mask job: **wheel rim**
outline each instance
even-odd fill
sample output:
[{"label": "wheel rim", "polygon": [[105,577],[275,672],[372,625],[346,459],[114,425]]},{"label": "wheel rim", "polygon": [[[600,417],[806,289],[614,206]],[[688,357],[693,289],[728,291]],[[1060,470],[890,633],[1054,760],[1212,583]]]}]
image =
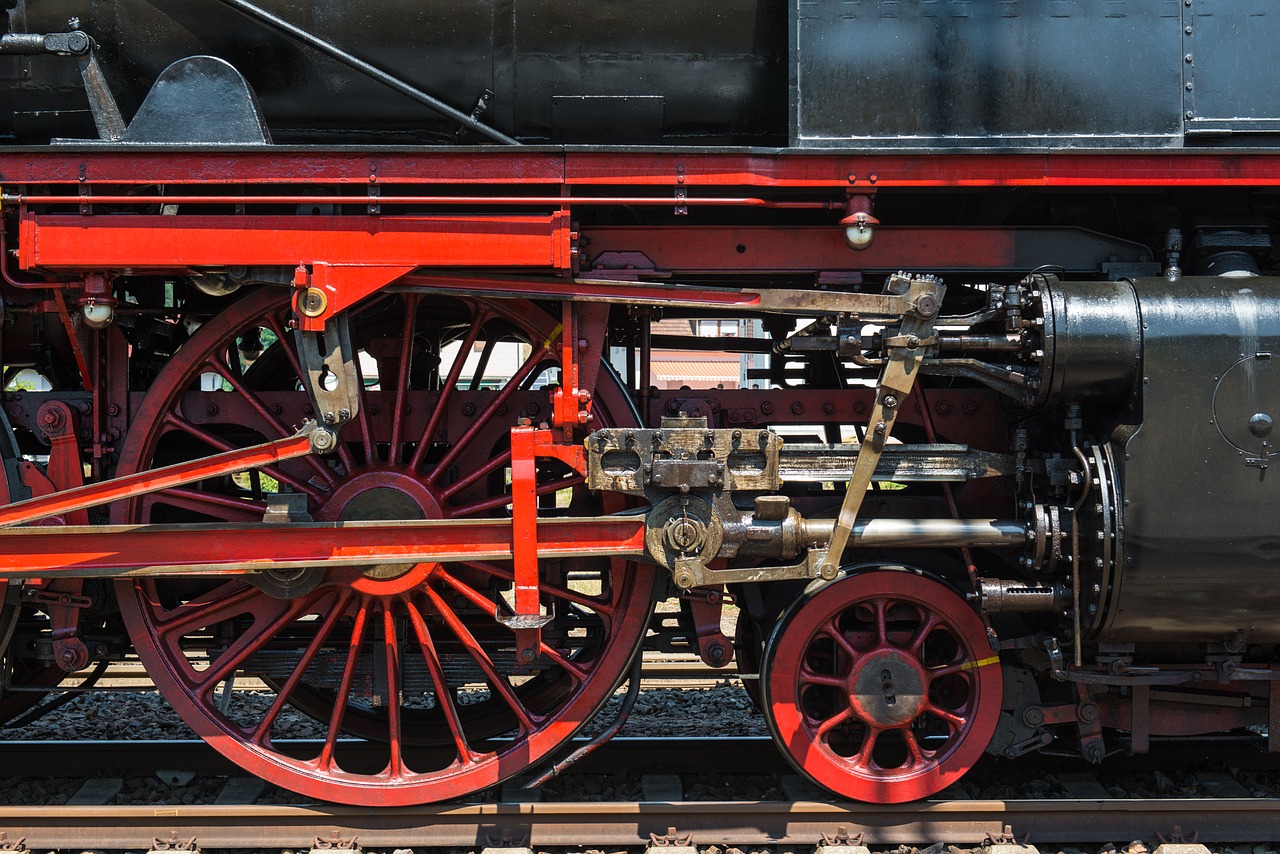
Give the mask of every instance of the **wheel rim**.
[{"label": "wheel rim", "polygon": [[[352,567],[274,579],[269,591],[237,579],[226,582],[163,579],[118,583],[118,597],[133,643],[160,690],[196,733],[250,772],[308,796],[356,804],[403,805],[462,797],[522,772],[559,746],[606,701],[624,672],[647,626],[653,571],[628,562],[596,560],[544,565],[543,603],[557,618],[546,628],[536,669],[515,667],[511,632],[494,620],[512,576],[509,563],[421,564],[411,567]],[[344,430],[340,449],[329,459],[306,458],[267,468],[254,477],[202,483],[119,504],[113,510],[119,522],[262,520],[273,481],[306,497],[307,511],[317,520],[506,516],[506,434],[517,413],[545,405],[546,393],[527,389],[554,361],[548,342],[555,322],[531,304],[396,297],[377,298],[352,316],[352,336],[361,355],[364,376],[360,417]],[[267,291],[252,294],[203,326],[161,371],[141,405],[121,453],[120,474],[287,434],[306,400],[286,326],[287,298]],[[599,512],[580,486],[581,478],[557,464],[539,466],[539,494],[562,513]],[[325,738],[311,755],[288,754],[274,745],[283,735],[282,711],[291,702],[321,719]],[[600,424],[634,424],[624,392],[603,371],[594,403]],[[236,671],[260,674],[274,690],[254,708],[226,689]],[[372,764],[338,737],[353,732],[381,741]],[[489,378],[501,358],[509,360],[506,382]],[[445,750],[413,751],[414,744],[444,742]],[[200,394],[202,377],[224,390]],[[244,368],[246,348],[257,357]],[[510,741],[486,742],[501,733]]]},{"label": "wheel rim", "polygon": [[765,650],[762,684],[766,716],[776,742],[798,770],[838,795],[874,803],[896,803],[931,796],[962,777],[981,756],[994,732],[1001,704],[1002,681],[998,658],[990,647],[982,621],[957,593],[937,581],[906,571],[878,570],[848,576],[810,591],[790,608],[774,629]]}]

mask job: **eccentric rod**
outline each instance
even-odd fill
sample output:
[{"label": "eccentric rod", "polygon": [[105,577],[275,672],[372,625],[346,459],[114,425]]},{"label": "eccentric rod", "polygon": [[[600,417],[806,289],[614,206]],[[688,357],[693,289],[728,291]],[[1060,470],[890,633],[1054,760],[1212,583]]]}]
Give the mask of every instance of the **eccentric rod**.
[{"label": "eccentric rod", "polygon": [[466,113],[452,107],[431,95],[347,52],[327,41],[245,0],[221,0],[219,1],[266,25],[298,40],[363,74],[423,104],[433,110],[457,121],[468,128],[496,142],[508,145],[520,145],[518,141],[484,124]]}]

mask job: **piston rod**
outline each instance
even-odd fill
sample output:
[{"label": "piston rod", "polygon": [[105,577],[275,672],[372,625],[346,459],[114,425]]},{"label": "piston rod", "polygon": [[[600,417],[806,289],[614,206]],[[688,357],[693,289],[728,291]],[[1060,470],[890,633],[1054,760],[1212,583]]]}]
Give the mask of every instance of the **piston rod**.
[{"label": "piston rod", "polygon": [[[986,548],[1021,547],[1027,545],[1029,528],[1024,522],[989,519],[896,519],[875,518],[858,520],[854,525],[851,542],[854,547],[879,548]],[[808,519],[803,522],[805,539],[812,544],[819,545],[828,541],[834,526],[834,519]]]}]

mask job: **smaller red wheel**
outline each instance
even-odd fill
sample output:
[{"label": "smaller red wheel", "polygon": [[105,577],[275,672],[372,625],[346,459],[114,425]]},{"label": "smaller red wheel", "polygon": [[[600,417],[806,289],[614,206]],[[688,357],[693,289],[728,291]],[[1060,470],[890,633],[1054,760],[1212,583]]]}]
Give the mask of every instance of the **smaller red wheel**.
[{"label": "smaller red wheel", "polygon": [[962,777],[983,753],[995,731],[1002,699],[1002,676],[997,654],[990,647],[983,622],[962,597],[942,583],[908,571],[879,569],[847,576],[808,591],[792,605],[775,626],[764,653],[761,683],[765,714],[776,743],[796,769],[832,792],[852,799],[876,803],[898,803],[931,796]]}]

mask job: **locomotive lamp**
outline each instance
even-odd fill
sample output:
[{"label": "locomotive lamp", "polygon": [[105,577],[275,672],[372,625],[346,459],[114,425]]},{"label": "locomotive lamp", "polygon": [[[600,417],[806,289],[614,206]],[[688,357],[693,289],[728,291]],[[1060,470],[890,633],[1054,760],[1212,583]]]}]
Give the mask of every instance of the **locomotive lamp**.
[{"label": "locomotive lamp", "polygon": [[866,195],[854,195],[847,198],[845,208],[846,216],[839,222],[845,228],[845,238],[850,248],[859,251],[867,249],[873,241],[875,226],[879,226],[879,221],[871,214],[872,204],[871,197]]},{"label": "locomotive lamp", "polygon": [[116,300],[111,294],[111,285],[106,276],[98,274],[84,276],[84,296],[78,300],[84,321],[91,328],[100,329],[110,325],[114,319]]},{"label": "locomotive lamp", "polygon": [[91,299],[83,304],[81,311],[86,324],[92,328],[99,329],[107,326],[114,320],[114,305],[102,300]]}]

